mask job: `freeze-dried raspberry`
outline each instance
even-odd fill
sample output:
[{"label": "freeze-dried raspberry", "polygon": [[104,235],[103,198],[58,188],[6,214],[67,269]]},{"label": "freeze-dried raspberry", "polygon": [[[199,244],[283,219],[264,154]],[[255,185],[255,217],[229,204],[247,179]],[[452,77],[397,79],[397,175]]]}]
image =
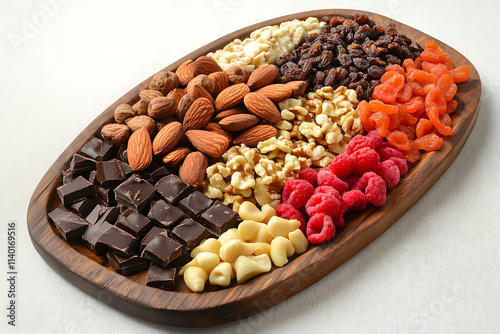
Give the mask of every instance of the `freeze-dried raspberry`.
[{"label": "freeze-dried raspberry", "polygon": [[378,153],[380,157],[380,161],[382,162],[392,157],[396,157],[402,159],[404,159],[404,153],[399,150],[394,148],[388,147],[386,148],[382,148],[376,152]]},{"label": "freeze-dried raspberry", "polygon": [[310,217],[314,216],[314,215],[319,213],[323,213],[332,217],[337,216],[342,206],[341,200],[337,197],[330,194],[322,193],[316,193],[308,200],[305,206],[307,212]]},{"label": "freeze-dried raspberry", "polygon": [[305,231],[305,221],[304,217],[294,206],[290,204],[286,204],[282,203],[276,208],[276,215],[279,217],[289,220],[297,220],[301,223],[300,228],[304,233]]},{"label": "freeze-dried raspberry", "polygon": [[379,163],[380,158],[376,151],[371,148],[365,147],[358,150],[351,155],[355,160],[356,164],[353,170],[353,175],[361,175],[367,172],[374,170]]},{"label": "freeze-dried raspberry", "polygon": [[314,187],[308,182],[304,180],[300,180],[291,178],[286,183],[282,193],[282,199],[283,203],[290,204],[298,209],[304,206],[308,200],[314,192]]},{"label": "freeze-dried raspberry", "polygon": [[350,155],[346,153],[342,153],[342,154],[337,155],[332,161],[329,166],[329,167],[334,174],[343,179],[349,176],[355,166],[355,161]]},{"label": "freeze-dried raspberry", "polygon": [[385,203],[386,199],[386,195],[387,187],[383,179],[377,175],[376,177],[373,177],[368,180],[368,183],[365,189],[365,194],[368,202],[376,206],[381,206]]},{"label": "freeze-dried raspberry", "polygon": [[373,143],[373,147],[377,152],[382,146],[383,142],[383,138],[378,134],[376,130],[372,130],[367,133],[366,136],[367,137],[371,138]]},{"label": "freeze-dried raspberry", "polygon": [[404,159],[399,158],[395,157],[390,157],[392,158],[387,159],[392,161],[398,166],[400,173],[401,176],[405,175],[408,171],[408,164],[406,160]]},{"label": "freeze-dried raspberry", "polygon": [[376,169],[375,172],[384,180],[386,184],[388,189],[394,189],[399,182],[400,178],[400,174],[399,167],[391,160],[386,160],[379,164]]},{"label": "freeze-dried raspberry", "polygon": [[304,169],[299,172],[299,179],[305,180],[315,187],[317,186],[317,176],[318,172],[311,168],[306,168],[308,169]]},{"label": "freeze-dried raspberry", "polygon": [[319,244],[327,241],[333,238],[335,234],[335,227],[331,217],[322,213],[319,213],[310,218],[307,225],[306,232],[307,238],[310,243],[315,244]]},{"label": "freeze-dried raspberry", "polygon": [[359,178],[357,182],[351,187],[351,190],[355,190],[364,191],[366,187],[368,184],[369,179],[376,177],[378,177],[378,175],[376,173],[372,172],[367,172],[363,174],[361,178]]},{"label": "freeze-dried raspberry", "polygon": [[321,186],[330,186],[342,193],[348,190],[349,190],[349,185],[348,183],[343,181],[328,168],[324,168],[322,169],[321,169],[317,176],[318,185]]},{"label": "freeze-dried raspberry", "polygon": [[362,191],[358,190],[351,190],[346,192],[342,195],[343,205],[344,207],[346,212],[363,210],[366,206],[367,202],[366,196]]}]

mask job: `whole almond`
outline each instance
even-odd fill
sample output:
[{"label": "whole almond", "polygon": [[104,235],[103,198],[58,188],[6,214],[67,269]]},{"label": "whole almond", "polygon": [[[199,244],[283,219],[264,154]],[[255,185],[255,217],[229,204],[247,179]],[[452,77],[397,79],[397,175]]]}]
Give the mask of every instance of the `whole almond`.
[{"label": "whole almond", "polygon": [[127,125],[123,124],[112,123],[104,126],[101,130],[101,135],[104,140],[108,143],[112,145],[119,145],[125,143],[128,139],[130,135],[130,129]]},{"label": "whole almond", "polygon": [[202,97],[206,98],[210,100],[212,104],[214,104],[214,100],[212,96],[201,86],[197,84],[193,85],[186,88],[187,94],[191,95],[193,99],[193,100],[197,100],[197,99]]},{"label": "whole almond", "polygon": [[212,121],[214,122],[218,122],[222,119],[228,116],[232,116],[232,115],[248,113],[248,111],[243,108],[235,107],[234,108],[230,108],[219,112],[213,117]]},{"label": "whole almond", "polygon": [[281,121],[281,115],[277,108],[274,104],[269,98],[264,95],[259,93],[254,92],[252,93],[248,93],[244,98],[244,103],[247,109],[253,114],[259,117],[272,123],[277,123]]},{"label": "whole almond", "polygon": [[227,75],[223,72],[214,72],[210,74],[209,73],[208,77],[213,80],[215,85],[212,94],[215,97],[223,90],[229,86],[229,81]]},{"label": "whole almond", "polygon": [[225,89],[216,97],[215,102],[215,108],[219,111],[227,109],[233,107],[242,102],[246,94],[250,93],[250,88],[246,84],[243,83],[230,86]]},{"label": "whole almond", "polygon": [[163,96],[162,93],[156,90],[141,90],[143,91],[139,92],[139,97],[146,102],[150,102],[154,98]]},{"label": "whole almond", "polygon": [[179,121],[176,118],[172,116],[168,116],[159,120],[155,121],[156,125],[156,129],[158,133],[164,126],[165,126],[170,123]]},{"label": "whole almond", "polygon": [[291,86],[284,84],[273,84],[262,87],[255,92],[258,93],[262,94],[267,97],[274,103],[279,103],[287,99],[291,96],[292,92],[292,90]]},{"label": "whole almond", "polygon": [[164,154],[170,151],[177,143],[181,138],[183,134],[182,129],[182,124],[178,122],[171,122],[163,127],[157,134],[154,139],[152,145],[152,150],[155,155]]},{"label": "whole almond", "polygon": [[179,87],[179,81],[178,76],[174,73],[170,71],[163,71],[156,73],[153,77],[150,82],[149,89],[154,90],[160,91],[164,96],[173,89]]},{"label": "whole almond", "polygon": [[128,104],[120,104],[115,108],[114,113],[114,118],[116,122],[120,124],[124,124],[126,119],[134,117],[136,114],[132,108],[133,107]]},{"label": "whole almond", "polygon": [[129,139],[127,147],[127,156],[128,162],[131,168],[135,171],[140,171],[148,167],[152,160],[153,154],[152,149],[152,145],[150,136],[148,132],[145,128],[141,128],[133,133],[132,134]]},{"label": "whole almond", "polygon": [[132,132],[134,132],[142,128],[146,128],[150,135],[154,134],[155,128],[155,122],[151,117],[144,115],[139,115],[141,116],[136,116],[132,118],[127,119],[125,122]]},{"label": "whole almond", "polygon": [[185,183],[195,187],[200,187],[205,177],[205,172],[208,165],[208,159],[203,153],[199,152],[190,152],[185,158],[182,164],[179,169],[179,176]]},{"label": "whole almond", "polygon": [[190,60],[188,60],[180,65],[177,69],[175,73],[177,74],[179,81],[180,85],[182,86],[186,86],[189,82],[191,80],[194,78],[194,73],[193,69],[194,65],[194,61]]},{"label": "whole almond", "polygon": [[203,128],[210,120],[215,110],[210,100],[206,98],[202,97],[195,100],[191,105],[185,115],[183,121],[183,130],[185,131]]},{"label": "whole almond", "polygon": [[161,96],[163,97],[158,97],[151,100],[148,107],[148,116],[156,120],[175,114],[177,107],[177,103],[173,98],[169,97],[165,97]]},{"label": "whole almond", "polygon": [[218,64],[211,58],[207,56],[199,56],[194,63],[193,69],[194,75],[195,77],[201,74],[205,74],[207,75],[211,73],[216,72],[222,71],[222,70]]},{"label": "whole almond", "polygon": [[184,147],[180,147],[175,149],[174,149],[166,155],[164,156],[162,160],[168,168],[169,167],[175,167],[181,163],[184,159],[191,151],[189,148]]},{"label": "whole almond", "polygon": [[240,83],[247,83],[251,73],[249,70],[244,67],[240,65],[235,64],[228,67],[224,72],[228,76],[229,82],[232,85]]},{"label": "whole almond", "polygon": [[258,125],[247,130],[234,139],[233,144],[235,145],[244,144],[249,147],[254,147],[260,142],[268,139],[277,135],[277,130],[274,126],[268,125]]},{"label": "whole almond", "polygon": [[304,95],[306,87],[306,82],[304,81],[292,81],[285,84],[290,87],[291,87],[292,91],[292,92],[291,96],[294,98]]},{"label": "whole almond", "polygon": [[203,129],[212,132],[217,133],[224,136],[225,137],[230,141],[228,142],[232,142],[233,139],[230,133],[222,128],[218,123],[210,122]]},{"label": "whole almond", "polygon": [[192,145],[197,149],[210,157],[214,158],[218,158],[222,156],[228,148],[229,142],[228,138],[216,133],[204,130],[190,130],[185,133]]},{"label": "whole almond", "polygon": [[250,88],[253,91],[272,83],[277,77],[279,73],[278,67],[270,64],[271,65],[263,65],[254,70],[250,76],[248,80],[247,84]]},{"label": "whole almond", "polygon": [[181,99],[179,103],[177,108],[176,115],[179,121],[183,122],[184,117],[187,111],[194,101],[193,97],[189,94],[185,94]]},{"label": "whole almond", "polygon": [[139,101],[135,103],[132,107],[132,108],[136,115],[147,115],[148,107],[149,103],[142,100],[139,100]]},{"label": "whole almond", "polygon": [[180,88],[176,88],[172,90],[167,94],[167,97],[173,98],[176,101],[177,105],[178,105],[181,99],[186,93],[185,89]]},{"label": "whole almond", "polygon": [[194,78],[189,82],[187,86],[187,90],[189,91],[189,88],[194,85],[198,85],[202,87],[210,94],[214,93],[215,86],[215,82],[210,77],[205,74],[200,74]]},{"label": "whole almond", "polygon": [[260,118],[254,115],[250,114],[238,114],[223,118],[219,123],[224,130],[231,131],[240,131],[246,129],[259,123]]}]

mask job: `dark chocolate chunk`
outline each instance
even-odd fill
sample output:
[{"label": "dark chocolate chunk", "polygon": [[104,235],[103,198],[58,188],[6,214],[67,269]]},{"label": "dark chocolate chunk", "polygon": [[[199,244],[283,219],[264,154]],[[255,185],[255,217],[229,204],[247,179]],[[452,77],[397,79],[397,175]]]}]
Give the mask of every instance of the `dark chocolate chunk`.
[{"label": "dark chocolate chunk", "polygon": [[127,206],[137,211],[139,211],[147,205],[155,192],[155,187],[146,181],[142,179],[136,175],[133,175],[115,189],[115,198],[117,202]]},{"label": "dark chocolate chunk", "polygon": [[70,210],[81,217],[87,217],[92,211],[99,203],[97,197],[90,197],[74,203],[69,206]]},{"label": "dark chocolate chunk", "polygon": [[151,208],[147,216],[157,224],[163,227],[171,229],[180,222],[186,217],[183,211],[176,207],[169,204],[163,200],[159,200],[151,204]]},{"label": "dark chocolate chunk", "polygon": [[72,169],[75,176],[81,175],[89,171],[94,170],[96,165],[96,161],[86,156],[85,156],[78,154],[74,154],[70,164],[70,169]]},{"label": "dark chocolate chunk", "polygon": [[192,260],[191,256],[189,251],[183,247],[179,256],[169,263],[167,267],[181,267],[183,266]]},{"label": "dark chocolate chunk", "polygon": [[170,175],[170,171],[164,166],[161,166],[155,170],[150,174],[150,178],[153,183],[155,183],[165,176]]},{"label": "dark chocolate chunk", "polygon": [[64,239],[68,240],[73,240],[79,238],[85,231],[89,227],[89,223],[84,219],[78,216],[74,213],[61,208],[56,208],[55,210],[51,211],[48,215],[53,222],[58,231],[60,232]]},{"label": "dark chocolate chunk", "polygon": [[106,246],[118,255],[125,257],[130,257],[132,253],[137,245],[138,241],[135,237],[115,226],[112,226],[104,232],[98,239],[98,243],[102,244]]},{"label": "dark chocolate chunk", "polygon": [[109,206],[113,206],[115,203],[115,197],[114,188],[107,188],[97,185],[95,187],[97,194],[97,195],[105,205]]},{"label": "dark chocolate chunk", "polygon": [[130,177],[134,172],[134,171],[127,163],[123,162],[121,162],[121,168],[123,173],[125,177],[126,178]]},{"label": "dark chocolate chunk", "polygon": [[151,229],[141,241],[140,249],[141,253],[143,249],[148,245],[150,241],[154,239],[159,233],[166,232],[168,231],[166,229],[155,226],[154,225]]},{"label": "dark chocolate chunk", "polygon": [[116,226],[124,230],[132,235],[137,238],[141,238],[148,233],[151,228],[152,228],[153,224],[150,220],[141,214],[130,209],[129,209],[124,212],[120,214],[116,223]]},{"label": "dark chocolate chunk", "polygon": [[57,192],[60,198],[63,205],[67,206],[71,204],[82,200],[88,197],[96,195],[95,187],[87,180],[81,176],[79,176],[72,181],[57,188]]},{"label": "dark chocolate chunk", "polygon": [[117,185],[125,179],[124,174],[121,168],[122,162],[118,160],[111,160],[109,161],[100,161],[96,163],[97,180],[103,187],[108,188],[113,187]]},{"label": "dark chocolate chunk", "polygon": [[137,255],[132,256],[128,258],[121,257],[112,252],[108,252],[107,255],[108,260],[111,265],[116,272],[123,275],[128,275],[143,270],[148,269],[150,263],[146,260]]},{"label": "dark chocolate chunk", "polygon": [[93,137],[83,146],[79,153],[85,156],[87,156],[97,161],[108,160],[112,157],[114,153],[113,146],[95,137]]},{"label": "dark chocolate chunk", "polygon": [[168,202],[175,205],[178,201],[184,197],[189,193],[190,189],[189,185],[183,182],[178,176],[172,174],[164,177],[156,183],[156,188],[160,195]]},{"label": "dark chocolate chunk", "polygon": [[164,269],[152,264],[149,269],[148,274],[146,281],[146,285],[149,286],[165,290],[174,290],[178,274],[178,268],[168,268]]},{"label": "dark chocolate chunk", "polygon": [[172,261],[180,255],[182,250],[182,245],[173,239],[169,237],[167,232],[162,232],[155,236],[148,244],[141,253],[141,257],[147,259],[160,266],[164,268]]},{"label": "dark chocolate chunk", "polygon": [[190,218],[196,219],[206,210],[211,206],[212,200],[205,195],[201,192],[196,190],[192,193],[186,197],[179,201],[178,205],[183,211],[187,213]]},{"label": "dark chocolate chunk", "polygon": [[237,213],[225,205],[217,201],[210,208],[201,215],[199,222],[208,228],[217,236],[219,236],[237,223],[238,219]]},{"label": "dark chocolate chunk", "polygon": [[62,180],[63,184],[66,184],[72,181],[75,177],[74,173],[72,169],[62,170]]},{"label": "dark chocolate chunk", "polygon": [[97,254],[105,254],[107,247],[103,244],[98,242],[103,233],[107,231],[112,225],[107,222],[103,220],[93,225],[90,225],[82,236],[81,239],[82,243],[88,248]]},{"label": "dark chocolate chunk", "polygon": [[174,228],[171,233],[172,237],[182,243],[186,249],[190,251],[197,246],[198,246],[201,241],[206,238],[211,234],[204,226],[193,220],[189,218],[187,218]]}]

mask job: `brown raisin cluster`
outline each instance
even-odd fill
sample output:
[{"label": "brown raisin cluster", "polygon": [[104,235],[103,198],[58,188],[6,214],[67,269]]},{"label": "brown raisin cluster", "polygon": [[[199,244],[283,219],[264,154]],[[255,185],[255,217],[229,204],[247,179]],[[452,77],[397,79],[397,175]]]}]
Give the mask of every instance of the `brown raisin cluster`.
[{"label": "brown raisin cluster", "polygon": [[385,66],[392,64],[402,64],[403,59],[410,58],[415,59],[423,49],[418,43],[413,43],[411,39],[397,32],[393,22],[386,28],[377,24],[366,15],[355,14],[352,20],[341,17],[324,17],[320,19],[326,23],[319,32],[306,36],[302,44],[297,48],[284,54],[275,64],[281,69],[278,80],[284,83],[297,80],[305,80],[307,84],[306,90],[316,90],[326,86],[331,86],[335,89],[341,85],[355,90],[359,100],[367,100],[371,97],[374,87],[379,84],[384,71]]}]

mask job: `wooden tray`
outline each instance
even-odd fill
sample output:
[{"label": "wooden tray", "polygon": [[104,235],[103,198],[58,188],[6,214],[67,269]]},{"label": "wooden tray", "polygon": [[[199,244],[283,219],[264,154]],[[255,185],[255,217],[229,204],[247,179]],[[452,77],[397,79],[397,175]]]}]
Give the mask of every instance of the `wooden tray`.
[{"label": "wooden tray", "polygon": [[[101,127],[112,120],[115,107],[123,103],[135,103],[141,90],[147,88],[151,77],[141,83],[118,100],[93,121],[64,151],[42,178],[31,198],[27,216],[28,228],[32,242],[44,260],[55,270],[78,287],[110,305],[133,316],[152,322],[165,325],[189,327],[201,327],[221,324],[245,318],[270,308],[313,284],[345,262],[377,238],[393,224],[427,192],[452,163],[461,150],[473,128],[478,114],[481,91],[481,82],[477,71],[470,61],[454,49],[421,32],[395,21],[398,32],[405,34],[422,45],[427,41],[434,40],[449,54],[455,66],[466,65],[470,70],[469,80],[459,85],[455,99],[460,103],[452,117],[454,134],[445,140],[440,151],[425,154],[415,167],[403,178],[396,188],[388,193],[386,204],[380,208],[369,207],[361,212],[346,216],[346,224],[330,242],[310,248],[306,253],[296,257],[282,268],[276,268],[241,285],[234,285],[224,289],[208,287],[208,292],[192,293],[181,283],[180,291],[171,292],[145,286],[145,273],[125,277],[114,272],[106,261],[78,243],[67,243],[47,219],[47,213],[60,204],[55,190],[61,183],[61,171],[68,166],[73,154],[78,151],[88,139],[99,132]],[[351,17],[356,13],[366,13],[379,24],[386,26],[393,20],[383,16],[364,11],[327,9],[298,13],[269,20],[238,30],[204,46],[164,69],[175,70],[182,62],[221,48],[236,38],[245,38],[254,30],[267,25],[274,25],[287,20],[337,15]]]}]

